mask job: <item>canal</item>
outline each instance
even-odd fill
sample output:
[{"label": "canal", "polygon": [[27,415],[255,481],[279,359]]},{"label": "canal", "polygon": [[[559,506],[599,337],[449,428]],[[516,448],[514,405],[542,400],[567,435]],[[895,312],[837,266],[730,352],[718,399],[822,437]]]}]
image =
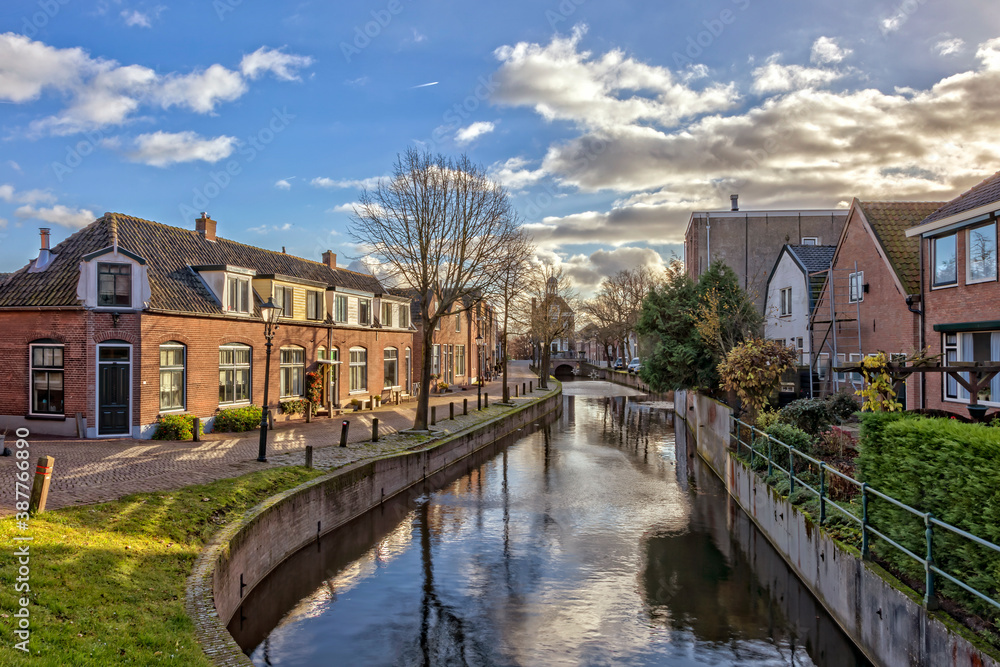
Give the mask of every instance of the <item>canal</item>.
[{"label": "canal", "polygon": [[256,665],[863,665],[869,664],[727,494],[723,486],[699,458],[691,455],[681,421],[676,432],[669,407],[614,384],[586,380],[565,382],[562,414],[524,430],[515,438],[386,503],[291,557],[249,595],[228,628]]}]

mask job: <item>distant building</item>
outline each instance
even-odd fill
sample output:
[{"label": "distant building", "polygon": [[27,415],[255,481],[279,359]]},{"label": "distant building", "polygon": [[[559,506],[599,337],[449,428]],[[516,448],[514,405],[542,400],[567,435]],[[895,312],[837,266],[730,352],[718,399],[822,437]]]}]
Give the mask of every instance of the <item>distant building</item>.
[{"label": "distant building", "polygon": [[738,195],[731,195],[731,210],[692,212],[685,232],[684,259],[687,272],[695,280],[707,270],[713,260],[722,260],[739,276],[740,286],[749,292],[759,311],[763,313],[766,300],[766,281],[784,245],[833,245],[840,236],[847,216],[846,209],[802,210],[739,210]]},{"label": "distant building", "polygon": [[810,362],[811,345],[809,322],[821,292],[836,249],[833,245],[789,245],[783,247],[768,279],[766,288],[767,300],[765,310],[765,339],[783,341],[797,352],[800,364],[808,366]]},{"label": "distant building", "polygon": [[[922,268],[917,274],[923,316],[919,344],[927,346],[930,354],[942,354],[946,362],[990,361],[1000,363],[1000,285],[998,281],[997,222],[1000,217],[1000,171],[928,215],[905,232],[909,241],[919,243]],[[924,406],[967,414],[968,392],[952,379],[937,373],[927,373],[919,380],[926,389]],[[1000,408],[1000,375],[979,395],[979,403],[992,408]]]},{"label": "distant building", "polygon": [[544,341],[552,333],[558,333],[549,344],[550,358],[576,358],[575,313],[563,297],[558,294],[558,280],[552,277],[547,280],[545,294],[541,301],[533,296],[531,303],[532,342],[534,351],[533,358],[536,365],[541,364]]}]

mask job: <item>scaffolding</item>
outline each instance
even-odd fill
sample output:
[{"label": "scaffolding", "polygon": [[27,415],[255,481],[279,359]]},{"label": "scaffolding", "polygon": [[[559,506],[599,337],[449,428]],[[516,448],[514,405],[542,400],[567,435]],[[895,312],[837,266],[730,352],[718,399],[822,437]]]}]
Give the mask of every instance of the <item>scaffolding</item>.
[{"label": "scaffolding", "polygon": [[855,260],[853,268],[829,269],[809,274],[811,283],[814,277],[822,279],[822,289],[810,321],[810,339],[809,392],[811,397],[827,395],[848,386],[853,390],[860,388],[862,381],[859,373],[838,373],[833,370],[834,366],[844,366],[853,361],[859,362],[863,357],[861,342],[861,322],[860,305],[867,287],[858,279],[859,271]]}]

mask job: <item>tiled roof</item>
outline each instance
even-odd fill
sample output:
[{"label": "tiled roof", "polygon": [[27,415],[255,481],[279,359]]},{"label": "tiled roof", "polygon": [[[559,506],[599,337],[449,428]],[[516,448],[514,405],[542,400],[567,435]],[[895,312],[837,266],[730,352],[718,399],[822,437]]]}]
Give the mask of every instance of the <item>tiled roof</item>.
[{"label": "tiled roof", "polygon": [[905,230],[920,222],[942,206],[942,202],[858,202],[868,222],[875,233],[884,252],[897,276],[908,294],[916,294],[920,291],[919,237],[906,237]]},{"label": "tiled roof", "polygon": [[221,307],[190,266],[231,265],[251,269],[262,275],[281,274],[320,282],[329,286],[349,288],[378,294],[384,290],[376,278],[344,269],[331,269],[325,264],[220,238],[213,242],[204,239],[200,233],[116,213],[109,213],[67,238],[52,249],[55,258],[43,272],[29,273],[30,263],[10,276],[0,291],[0,307],[23,306],[79,306],[76,294],[81,257],[112,245],[112,228],[116,228],[118,246],[146,258],[150,287],[149,309],[217,315]]},{"label": "tiled roof", "polygon": [[826,270],[830,268],[836,250],[836,246],[823,245],[789,245],[788,248],[794,254],[809,273]]},{"label": "tiled roof", "polygon": [[916,221],[914,224],[931,222],[996,202],[1000,202],[1000,172],[997,172],[958,197],[942,205],[924,219]]}]

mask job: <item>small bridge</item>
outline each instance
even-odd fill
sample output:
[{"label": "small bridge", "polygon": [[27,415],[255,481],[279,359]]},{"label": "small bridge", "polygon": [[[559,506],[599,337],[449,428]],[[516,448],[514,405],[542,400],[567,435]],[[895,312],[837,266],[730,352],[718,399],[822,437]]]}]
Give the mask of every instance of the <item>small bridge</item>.
[{"label": "small bridge", "polygon": [[550,362],[552,370],[552,374],[557,377],[561,376],[576,375],[587,375],[580,360],[561,358],[553,358]]}]

